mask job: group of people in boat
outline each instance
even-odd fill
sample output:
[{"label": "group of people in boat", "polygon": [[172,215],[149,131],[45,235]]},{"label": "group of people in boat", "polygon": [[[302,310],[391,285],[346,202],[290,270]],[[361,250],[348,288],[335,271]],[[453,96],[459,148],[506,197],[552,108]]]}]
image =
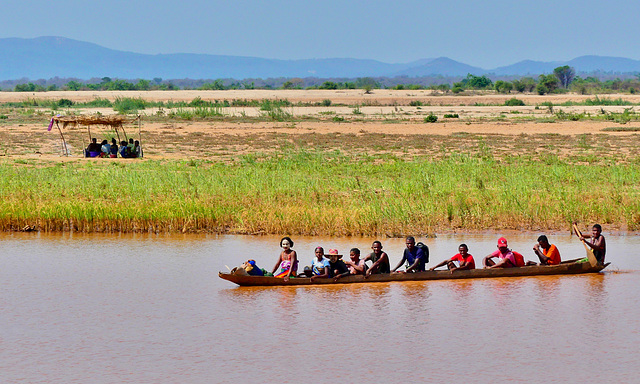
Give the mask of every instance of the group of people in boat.
[{"label": "group of people in boat", "polygon": [[97,138],[93,137],[85,150],[85,157],[104,157],[115,158],[119,157],[124,158],[135,158],[142,157],[142,151],[139,141],[129,137],[129,142],[122,140],[118,146],[116,139],[112,137],[110,144],[105,138],[101,143],[97,143]]},{"label": "group of people in boat", "polygon": [[[366,278],[372,274],[389,273],[409,273],[426,271],[429,256],[427,247],[421,243],[416,244],[415,238],[410,236],[406,240],[402,258],[392,270],[389,256],[383,249],[382,243],[377,240],[373,242],[371,248],[372,252],[363,257],[359,248],[350,248],[348,260],[343,260],[337,249],[329,249],[326,254],[324,248],[319,246],[315,248],[315,254],[309,265],[305,266],[302,272],[298,273],[299,257],[293,248],[294,243],[290,237],[281,238],[280,244],[282,251],[271,272],[258,268],[253,259],[243,264],[242,273],[259,276],[270,275],[287,280],[291,278],[310,278],[312,282],[317,279],[331,278],[337,281],[344,277],[352,275],[362,275]],[[514,268],[532,265],[556,265],[561,263],[561,256],[557,247],[550,243],[546,235],[540,235],[532,250],[538,258],[538,262],[524,260],[524,255],[510,249],[506,238],[500,237],[497,242],[497,250],[483,258],[483,267],[488,269],[495,268]],[[445,266],[452,274],[459,270],[470,270],[476,268],[475,260],[466,244],[459,244],[458,253],[428,269],[432,271]],[[599,263],[604,263],[606,248],[605,238],[602,234],[602,226],[595,224],[590,235],[581,235],[581,240],[592,249]],[[404,264],[406,269],[399,270]]]}]

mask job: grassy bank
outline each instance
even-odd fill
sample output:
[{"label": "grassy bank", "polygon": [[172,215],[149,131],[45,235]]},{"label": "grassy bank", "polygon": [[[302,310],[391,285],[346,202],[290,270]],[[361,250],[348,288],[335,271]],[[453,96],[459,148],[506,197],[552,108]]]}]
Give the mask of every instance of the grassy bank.
[{"label": "grassy bank", "polygon": [[618,164],[607,162],[586,165],[569,159],[508,157],[497,160],[490,156],[452,155],[434,160],[426,157],[404,160],[390,156],[346,155],[342,152],[312,152],[293,150],[284,156],[264,155],[237,156],[232,162],[185,161],[95,162],[47,162],[36,160],[13,161],[9,159],[0,160],[0,230],[18,230],[28,225],[44,231],[160,231],[305,234],[312,235],[380,235],[395,236],[430,233],[444,229],[567,229],[572,220],[588,223],[595,222],[635,230],[640,229],[640,167],[635,163]]}]

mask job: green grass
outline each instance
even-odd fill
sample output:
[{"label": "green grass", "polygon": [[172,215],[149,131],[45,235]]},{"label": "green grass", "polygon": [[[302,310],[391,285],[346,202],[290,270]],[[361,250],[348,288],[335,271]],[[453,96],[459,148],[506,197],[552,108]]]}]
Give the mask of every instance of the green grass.
[{"label": "green grass", "polygon": [[[426,157],[407,161],[394,156],[361,154],[356,157],[339,151],[317,151],[292,150],[273,155],[260,154],[238,155],[231,162],[219,163],[204,160],[172,161],[41,163],[0,160],[0,229],[8,230],[36,224],[41,230],[110,231],[199,231],[245,233],[284,233],[314,235],[390,235],[421,234],[447,228],[474,229],[566,229],[573,220],[625,226],[632,230],[640,228],[640,168],[637,164],[581,163],[579,155],[572,162],[549,155],[534,158],[515,156],[496,161],[480,145],[474,155],[453,154],[435,161]],[[579,139],[587,146],[588,136]],[[585,152],[585,161],[591,152]]]}]

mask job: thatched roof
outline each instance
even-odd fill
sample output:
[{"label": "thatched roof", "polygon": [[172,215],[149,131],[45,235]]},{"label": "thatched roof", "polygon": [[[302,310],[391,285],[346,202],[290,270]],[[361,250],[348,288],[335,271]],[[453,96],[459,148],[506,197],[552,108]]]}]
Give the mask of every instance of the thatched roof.
[{"label": "thatched roof", "polygon": [[69,125],[75,126],[80,125],[90,126],[91,125],[101,125],[113,127],[122,127],[124,123],[136,122],[137,118],[128,118],[124,116],[116,115],[105,116],[103,115],[97,115],[85,116],[82,115],[78,116],[56,116],[51,119],[57,123],[62,123],[64,129]]}]

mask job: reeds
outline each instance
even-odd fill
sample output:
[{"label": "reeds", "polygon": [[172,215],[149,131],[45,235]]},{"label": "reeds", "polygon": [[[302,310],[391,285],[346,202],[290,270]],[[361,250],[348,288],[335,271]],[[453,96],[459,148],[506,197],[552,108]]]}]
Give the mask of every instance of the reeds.
[{"label": "reeds", "polygon": [[640,168],[635,164],[615,165],[609,164],[583,165],[557,161],[497,161],[489,158],[458,155],[436,160],[420,159],[405,161],[348,156],[339,152],[293,151],[283,155],[238,157],[233,163],[215,163],[200,161],[150,161],[127,163],[12,164],[5,160],[0,163],[0,230],[18,230],[28,225],[45,231],[122,232],[142,231],[173,232],[285,233],[315,235],[372,235],[401,236],[407,234],[424,234],[443,229],[566,229],[572,221],[597,222],[635,230],[640,229]]}]

